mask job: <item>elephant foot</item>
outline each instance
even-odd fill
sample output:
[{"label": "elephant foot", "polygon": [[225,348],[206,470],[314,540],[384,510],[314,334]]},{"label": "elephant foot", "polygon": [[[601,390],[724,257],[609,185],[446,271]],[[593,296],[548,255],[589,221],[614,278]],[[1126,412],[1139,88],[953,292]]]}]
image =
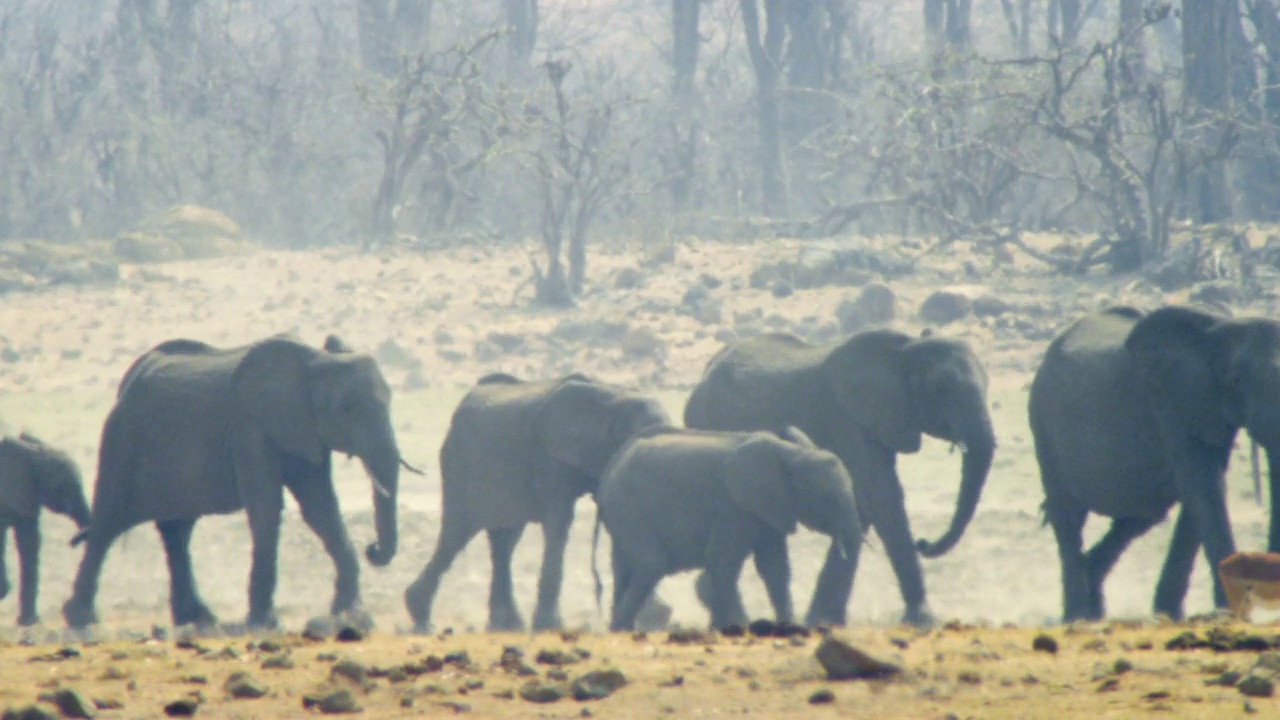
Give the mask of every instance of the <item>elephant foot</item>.
[{"label": "elephant foot", "polygon": [[339,627],[350,627],[355,628],[367,633],[373,630],[375,625],[372,615],[357,603],[344,610],[333,613]]},{"label": "elephant foot", "polygon": [[38,613],[31,612],[33,613],[21,613],[16,624],[21,627],[29,627],[41,624],[41,619]]},{"label": "elephant foot", "polygon": [[245,624],[247,629],[253,631],[267,630],[272,631],[279,629],[279,620],[273,610],[251,613],[248,617]]},{"label": "elephant foot", "polygon": [[216,616],[202,603],[196,602],[173,610],[172,615],[173,624],[175,628],[190,625],[200,629],[215,628],[218,623]]},{"label": "elephant foot", "polygon": [[11,586],[9,581],[7,578],[0,576],[0,600],[6,598],[9,594],[11,590]]},{"label": "elephant foot", "polygon": [[805,622],[806,626],[811,627],[830,627],[845,626],[847,623],[846,616],[844,612],[837,613],[815,608],[811,608],[806,615]]},{"label": "elephant foot", "polygon": [[901,624],[912,626],[923,629],[928,629],[933,627],[937,624],[937,620],[927,606],[922,605],[917,607],[908,609],[904,614],[901,620]]},{"label": "elephant foot", "polygon": [[96,611],[91,604],[78,601],[74,598],[64,604],[62,611],[65,622],[71,629],[82,629],[99,622]]},{"label": "elephant foot", "polygon": [[415,628],[430,628],[430,599],[423,597],[415,585],[411,584],[404,592],[404,600],[406,608]]},{"label": "elephant foot", "polygon": [[635,630],[645,632],[666,630],[669,626],[673,611],[672,607],[663,601],[655,594],[650,596],[642,606],[635,620]]}]

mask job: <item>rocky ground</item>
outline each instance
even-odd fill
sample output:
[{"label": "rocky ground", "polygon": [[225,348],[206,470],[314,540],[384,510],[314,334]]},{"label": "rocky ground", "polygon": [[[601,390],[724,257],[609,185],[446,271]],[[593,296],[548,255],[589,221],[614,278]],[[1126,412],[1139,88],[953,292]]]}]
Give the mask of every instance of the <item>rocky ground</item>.
[{"label": "rocky ground", "polygon": [[[488,576],[488,547],[474,542],[446,577],[436,609],[436,626],[456,631],[443,641],[393,637],[407,621],[399,595],[429,557],[439,525],[439,478],[434,459],[453,407],[475,377],[498,370],[533,379],[580,371],[652,393],[679,419],[685,395],[714,351],[733,338],[776,329],[823,341],[877,321],[964,338],[973,344],[991,374],[991,405],[1000,446],[976,519],[954,552],[924,564],[932,607],[940,618],[1035,628],[1060,613],[1056,556],[1051,533],[1039,523],[1040,490],[1025,417],[1026,389],[1046,342],[1079,313],[1118,301],[1147,307],[1187,300],[1276,317],[1277,242],[1266,228],[1211,228],[1185,233],[1171,260],[1148,274],[1058,274],[1020,250],[886,238],[717,240],[681,237],[598,243],[591,251],[587,291],[573,310],[533,308],[530,262],[540,249],[520,242],[495,248],[417,244],[291,252],[257,250],[221,219],[181,208],[142,229],[84,251],[31,242],[0,244],[0,418],[10,431],[26,428],[72,453],[92,486],[98,433],[121,374],[133,358],[161,340],[183,336],[231,346],[287,330],[318,343],[330,332],[375,355],[395,389],[394,416],[403,452],[428,475],[403,479],[400,554],[388,569],[365,568],[362,595],[381,632],[372,641],[338,648],[293,638],[296,672],[260,669],[263,652],[245,650],[245,639],[213,642],[214,654],[231,645],[240,657],[209,660],[165,642],[81,647],[82,656],[61,662],[25,662],[58,647],[14,648],[0,653],[0,705],[35,701],[35,685],[74,674],[86,693],[143,694],[124,716],[144,715],[192,689],[205,693],[200,715],[302,713],[302,695],[329,673],[322,652],[365,653],[379,661],[467,649],[485,686],[462,696],[456,689],[473,671],[456,668],[403,687],[448,686],[447,698],[424,693],[414,708],[459,701],[482,714],[529,714],[521,702],[495,696],[523,682],[494,669],[503,645],[519,645],[528,653],[562,643],[553,636],[494,637],[467,632],[484,624]],[[1203,650],[1166,654],[1161,644],[1178,629],[1145,627],[1104,634],[1105,653],[1058,629],[1059,655],[1031,652],[1031,629],[942,631],[898,647],[907,679],[834,686],[836,713],[871,707],[906,716],[1024,715],[1049,706],[1112,713],[1176,703],[1179,716],[1244,708],[1236,690],[1203,685],[1200,665],[1225,662],[1244,671],[1254,656],[1219,657]],[[807,713],[818,681],[788,681],[775,672],[790,659],[810,659],[817,641],[723,639],[707,648],[584,634],[575,642],[593,653],[583,667],[615,661],[634,682],[605,705],[556,704],[551,715],[609,707],[608,716],[688,714],[693,708]],[[117,543],[108,559],[99,602],[102,638],[145,636],[167,620],[167,575],[155,531],[141,526]],[[225,620],[243,618],[249,554],[244,518],[233,515],[201,520],[192,552],[205,601]],[[282,533],[279,610],[287,628],[297,630],[326,607],[334,575],[321,547],[290,506]],[[919,454],[901,459],[900,468],[915,532],[933,538],[946,526],[954,501],[960,461],[945,444],[929,441]],[[880,643],[907,636],[892,627],[903,609],[889,565],[873,537],[859,569],[849,617]],[[80,555],[64,544],[74,530],[64,518],[47,516],[39,607],[48,624],[30,633],[7,632],[9,641],[63,642],[59,612]],[[1107,586],[1108,609],[1121,618],[1146,615],[1170,528],[1167,522],[1133,545]],[[581,500],[566,563],[564,618],[574,628],[600,627],[589,568],[593,505]],[[1229,478],[1231,512],[1239,546],[1261,548],[1267,524],[1238,453]],[[335,462],[336,480],[355,543],[371,538],[370,487],[357,463]],[[803,532],[792,538],[793,592],[798,606],[805,606],[826,546],[824,538]],[[541,551],[538,528],[530,528],[516,555],[517,596],[531,603]],[[273,689],[254,705],[221,704],[231,669],[250,671]],[[661,587],[684,626],[705,625],[688,577],[676,577]],[[1036,253],[1061,259],[1085,254],[1086,239],[1028,237]],[[1095,665],[1117,662],[1121,653],[1133,663],[1113,692],[1095,693]],[[382,689],[356,698],[368,709],[395,707],[408,690],[377,677]],[[1208,568],[1198,567],[1188,599],[1189,612],[1209,609]],[[768,603],[750,568],[742,581],[749,611],[763,616]],[[112,663],[126,667],[143,691],[127,691],[129,680],[101,680]],[[173,228],[185,222],[201,228],[172,240]],[[34,675],[11,688],[8,669]],[[981,648],[991,656],[944,664]],[[978,682],[961,679],[967,662],[977,668]],[[660,687],[677,674],[690,679],[686,686]],[[205,675],[207,684],[183,684],[182,675]],[[1090,538],[1106,527],[1091,521]]]}]

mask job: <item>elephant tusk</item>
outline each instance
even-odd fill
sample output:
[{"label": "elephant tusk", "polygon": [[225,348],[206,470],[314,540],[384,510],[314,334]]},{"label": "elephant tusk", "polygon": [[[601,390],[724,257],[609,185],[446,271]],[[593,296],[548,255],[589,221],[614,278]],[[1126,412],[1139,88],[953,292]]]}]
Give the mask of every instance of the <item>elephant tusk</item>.
[{"label": "elephant tusk", "polygon": [[843,561],[848,559],[848,555],[847,550],[843,542],[838,539],[835,543],[835,548],[839,559]]},{"label": "elephant tusk", "polygon": [[376,492],[380,495],[387,498],[391,498],[391,493],[383,484],[376,480],[373,480],[373,485]]},{"label": "elephant tusk", "polygon": [[402,458],[398,461],[402,467],[409,472],[421,476],[426,474],[423,471],[410,464]]},{"label": "elephant tusk", "polygon": [[962,441],[952,442],[948,453],[954,453],[958,449],[962,455],[967,454],[968,450],[966,443]]}]

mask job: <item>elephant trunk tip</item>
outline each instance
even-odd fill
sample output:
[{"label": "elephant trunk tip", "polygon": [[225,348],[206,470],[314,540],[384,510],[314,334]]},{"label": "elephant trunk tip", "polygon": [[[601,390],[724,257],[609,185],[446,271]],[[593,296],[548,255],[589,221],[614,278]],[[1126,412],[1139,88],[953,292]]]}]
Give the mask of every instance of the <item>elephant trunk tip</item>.
[{"label": "elephant trunk tip", "polygon": [[388,544],[370,543],[366,549],[366,559],[373,565],[377,567],[383,567],[389,564],[396,554],[396,547],[392,544]]}]

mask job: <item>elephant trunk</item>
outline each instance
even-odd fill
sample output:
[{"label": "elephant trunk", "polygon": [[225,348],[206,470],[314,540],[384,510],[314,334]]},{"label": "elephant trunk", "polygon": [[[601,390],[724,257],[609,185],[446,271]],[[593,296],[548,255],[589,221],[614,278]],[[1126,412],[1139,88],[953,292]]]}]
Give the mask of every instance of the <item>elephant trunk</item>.
[{"label": "elephant trunk", "polygon": [[366,557],[371,564],[381,567],[389,564],[396,554],[398,542],[397,511],[398,479],[400,464],[400,455],[392,442],[389,448],[364,459],[364,464],[374,484],[373,501],[377,539],[366,548]]},{"label": "elephant trunk", "polygon": [[1268,538],[1267,551],[1271,553],[1280,553],[1280,453],[1272,449],[1273,445],[1266,445],[1270,499],[1270,524]]},{"label": "elephant trunk", "polygon": [[984,414],[979,428],[960,439],[964,444],[964,457],[962,465],[962,478],[955,511],[949,527],[943,536],[934,542],[923,540],[917,541],[917,549],[923,557],[934,558],[947,553],[958,543],[975,513],[993,458],[995,447],[994,435],[989,418]]}]

